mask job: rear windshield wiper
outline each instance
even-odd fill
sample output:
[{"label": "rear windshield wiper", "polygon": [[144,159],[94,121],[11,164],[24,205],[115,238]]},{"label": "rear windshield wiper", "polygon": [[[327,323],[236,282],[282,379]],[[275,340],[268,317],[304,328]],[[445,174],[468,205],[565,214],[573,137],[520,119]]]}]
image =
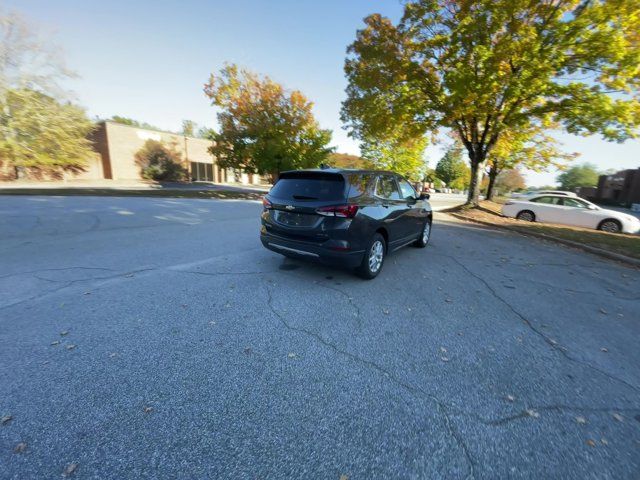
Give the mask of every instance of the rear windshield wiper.
[{"label": "rear windshield wiper", "polygon": [[292,195],[293,198],[299,200],[319,200],[317,199],[319,198],[315,197],[300,195]]}]

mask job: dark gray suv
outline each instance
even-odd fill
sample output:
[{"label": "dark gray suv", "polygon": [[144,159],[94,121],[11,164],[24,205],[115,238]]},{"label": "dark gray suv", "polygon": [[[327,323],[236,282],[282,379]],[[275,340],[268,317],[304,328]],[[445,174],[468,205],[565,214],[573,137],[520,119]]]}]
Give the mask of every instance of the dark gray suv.
[{"label": "dark gray suv", "polygon": [[369,279],[376,277],[380,272],[387,254],[409,244],[422,248],[427,245],[431,233],[432,213],[427,194],[418,195],[409,182],[401,176],[391,172],[381,171],[334,169],[285,171],[263,200],[264,208],[261,218],[261,241],[266,248],[286,256],[316,260],[335,265],[355,268],[362,277]]}]

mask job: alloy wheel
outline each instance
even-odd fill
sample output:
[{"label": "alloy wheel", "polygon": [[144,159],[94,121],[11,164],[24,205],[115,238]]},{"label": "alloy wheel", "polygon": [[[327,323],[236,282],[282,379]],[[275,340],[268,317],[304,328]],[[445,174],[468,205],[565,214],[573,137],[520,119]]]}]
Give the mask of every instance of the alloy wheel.
[{"label": "alloy wheel", "polygon": [[369,268],[372,273],[376,273],[380,268],[382,264],[384,255],[384,246],[380,240],[376,240],[371,247],[368,262],[369,264]]},{"label": "alloy wheel", "polygon": [[616,222],[612,221],[605,221],[601,226],[601,230],[606,232],[613,233],[617,233],[621,230],[619,226]]},{"label": "alloy wheel", "polygon": [[422,240],[423,244],[427,244],[429,240],[430,235],[431,223],[427,221],[423,230],[422,236]]},{"label": "alloy wheel", "polygon": [[526,221],[532,222],[534,219],[533,214],[529,212],[525,211],[518,214],[517,218],[521,220]]}]

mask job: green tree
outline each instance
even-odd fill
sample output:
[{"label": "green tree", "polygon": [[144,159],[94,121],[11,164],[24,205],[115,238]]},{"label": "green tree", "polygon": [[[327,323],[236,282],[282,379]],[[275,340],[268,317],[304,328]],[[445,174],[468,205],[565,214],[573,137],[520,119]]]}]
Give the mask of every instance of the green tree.
[{"label": "green tree", "polygon": [[183,120],[182,123],[182,127],[181,134],[184,136],[188,136],[193,137],[196,135],[197,123],[191,120]]},{"label": "green tree", "polygon": [[363,158],[369,162],[373,168],[384,170],[390,170],[398,173],[410,179],[417,180],[423,176],[426,165],[424,161],[424,153],[426,146],[426,142],[425,138],[410,139],[374,137],[364,139],[360,147]]},{"label": "green tree", "polygon": [[470,170],[466,163],[462,157],[462,150],[459,145],[455,145],[448,149],[443,157],[436,166],[435,171],[436,176],[445,183],[447,187],[455,189],[463,190],[467,188],[469,182]]},{"label": "green tree", "polygon": [[33,90],[22,89],[20,90],[8,90],[0,99],[0,162],[14,168],[21,167],[48,174],[55,174],[63,170],[74,171],[82,171],[89,157],[95,154],[87,137],[94,125],[86,116],[83,110],[71,104],[59,102],[47,95]]},{"label": "green tree", "polygon": [[84,168],[88,159],[94,154],[87,137],[93,126],[82,109],[69,103],[64,92],[60,87],[60,82],[72,76],[57,56],[55,47],[49,42],[38,38],[28,24],[15,14],[0,15],[0,164],[3,169],[14,169],[16,176],[20,167],[35,173],[57,176],[63,171],[79,171]]},{"label": "green tree", "polygon": [[182,164],[182,159],[180,154],[172,148],[166,146],[161,142],[151,139],[146,141],[144,145],[135,155],[136,163],[140,166],[142,177],[148,179],[160,181],[182,181],[188,179],[188,171]]},{"label": "green tree", "polygon": [[196,137],[198,138],[212,140],[215,136],[215,131],[212,129],[204,126],[197,130]]},{"label": "green tree", "polygon": [[109,120],[113,122],[121,124],[135,127],[144,129],[155,130],[163,130],[155,126],[145,122],[141,122],[134,119],[122,116],[114,115]]},{"label": "green tree", "polygon": [[328,157],[327,163],[332,166],[339,168],[364,169],[369,168],[371,165],[366,160],[359,156],[341,153],[333,153]]},{"label": "green tree", "polygon": [[262,77],[233,65],[227,65],[216,75],[212,74],[204,90],[214,106],[219,107],[218,120],[221,129],[214,137],[215,143],[210,149],[222,168],[241,169],[249,173],[271,174],[274,179],[284,170],[315,167],[327,159],[332,150],[328,145],[331,139],[331,131],[320,128],[312,113],[312,104],[300,91],[290,91],[267,77]]},{"label": "green tree", "polygon": [[348,79],[347,96],[341,115],[355,137],[364,138],[386,133],[400,124],[410,139],[444,128],[457,132],[467,152],[472,173],[468,202],[477,206],[481,176],[489,154],[504,132],[517,130],[533,120],[556,123],[573,134],[602,134],[605,139],[619,141],[636,136],[640,117],[640,54],[638,0],[573,0],[559,1],[479,0],[415,0],[406,3],[401,21],[397,24],[377,14],[367,17],[353,44],[349,47],[345,70]]},{"label": "green tree", "polygon": [[598,185],[599,173],[594,165],[585,162],[584,164],[573,166],[558,176],[558,180],[563,190],[573,191],[578,187],[592,187]]},{"label": "green tree", "polygon": [[427,167],[425,171],[425,173],[423,177],[423,181],[431,183],[433,183],[435,188],[441,188],[444,186],[444,182],[440,179],[438,178],[436,173],[434,169]]},{"label": "green tree", "polygon": [[566,163],[578,157],[578,153],[567,153],[562,151],[560,143],[542,125],[530,124],[519,129],[506,131],[502,134],[491,151],[488,158],[488,179],[486,196],[489,200],[493,199],[496,181],[502,171],[514,171],[520,167],[537,172],[543,171],[552,166],[561,170],[566,169]]}]

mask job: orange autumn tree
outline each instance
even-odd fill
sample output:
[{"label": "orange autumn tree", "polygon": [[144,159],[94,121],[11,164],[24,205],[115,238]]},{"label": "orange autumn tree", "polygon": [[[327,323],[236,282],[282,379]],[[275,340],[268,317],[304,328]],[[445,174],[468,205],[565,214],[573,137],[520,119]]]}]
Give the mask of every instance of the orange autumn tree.
[{"label": "orange autumn tree", "polygon": [[220,109],[217,117],[221,130],[214,135],[214,144],[210,150],[222,168],[241,169],[249,173],[268,174],[275,180],[281,171],[319,166],[333,151],[328,145],[331,139],[331,131],[321,129],[312,112],[313,104],[298,90],[289,91],[269,78],[228,64],[216,75],[212,74],[204,89],[212,104]]}]

